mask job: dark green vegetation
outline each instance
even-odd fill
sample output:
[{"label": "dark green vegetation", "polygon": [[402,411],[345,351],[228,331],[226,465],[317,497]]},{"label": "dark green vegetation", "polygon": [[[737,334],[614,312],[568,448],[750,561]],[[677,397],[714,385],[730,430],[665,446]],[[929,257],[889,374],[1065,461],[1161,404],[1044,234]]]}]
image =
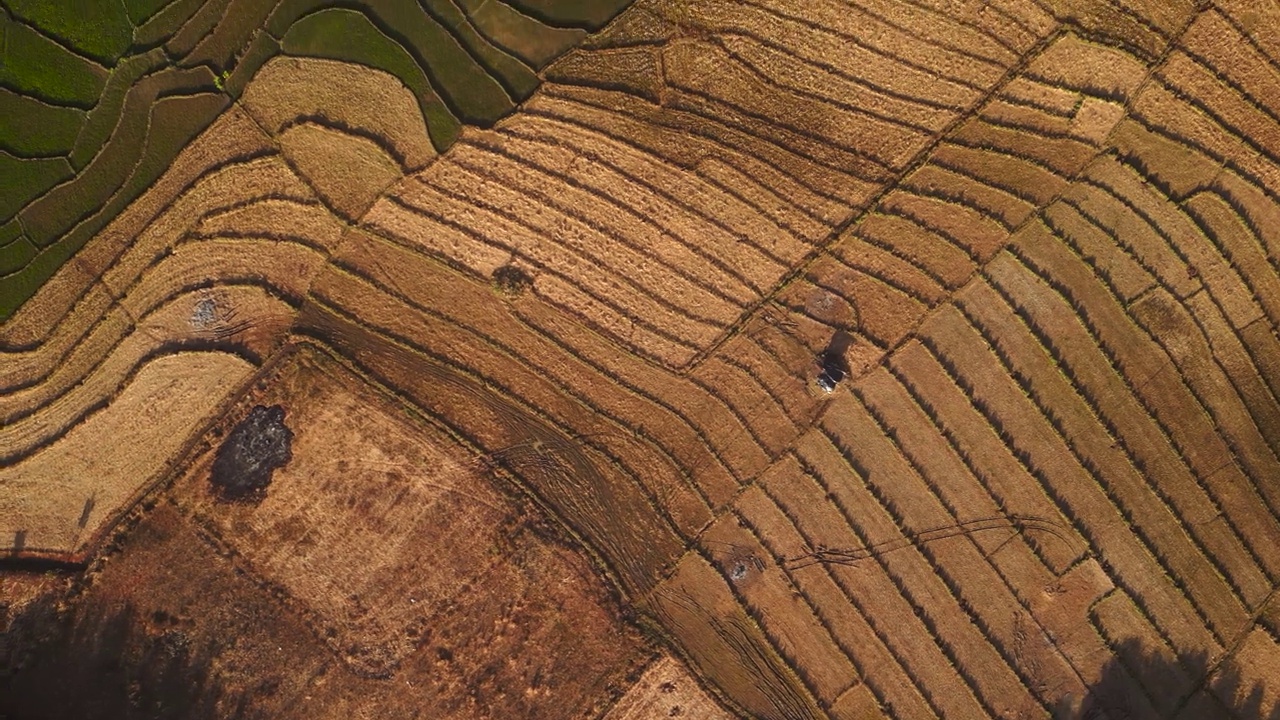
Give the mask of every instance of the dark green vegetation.
[{"label": "dark green vegetation", "polygon": [[46,101],[84,109],[92,107],[101,93],[108,74],[102,67],[86,59],[73,54],[27,25],[14,20],[6,14],[0,16],[4,32],[4,61],[0,66],[0,83],[20,92]]},{"label": "dark green vegetation", "polygon": [[114,2],[59,2],[55,0],[7,0],[5,4],[14,16],[36,27],[46,34],[70,46],[76,53],[109,65],[123,55],[132,44],[133,26],[122,3]]},{"label": "dark green vegetation", "polygon": [[362,64],[397,76],[418,98],[433,144],[442,151],[456,140],[463,124],[490,125],[535,91],[541,66],[613,17],[629,0],[548,0],[503,3],[442,0],[136,0],[81,3],[70,0],[0,0],[0,322],[9,317],[68,259],[161,176],[178,152],[237,99],[255,72],[276,54],[322,57]]}]

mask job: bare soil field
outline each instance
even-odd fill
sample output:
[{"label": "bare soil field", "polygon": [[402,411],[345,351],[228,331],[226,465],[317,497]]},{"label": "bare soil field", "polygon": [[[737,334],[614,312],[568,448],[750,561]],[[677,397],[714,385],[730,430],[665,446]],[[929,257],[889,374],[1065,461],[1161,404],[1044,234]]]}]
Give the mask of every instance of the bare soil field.
[{"label": "bare soil field", "polygon": [[[588,596],[574,597],[577,572],[556,552],[536,546],[543,528],[530,525],[530,510],[511,502],[488,476],[489,462],[459,444],[442,427],[407,421],[405,409],[378,396],[363,379],[312,347],[290,349],[256,385],[264,390],[248,394],[211,433],[210,450],[192,462],[190,473],[175,486],[178,504],[221,549],[236,558],[261,585],[280,594],[359,676],[388,677],[429,637],[441,632],[457,607],[508,595],[506,624],[484,634],[493,652],[506,643],[554,644],[552,637],[521,637],[520,632],[566,632],[569,627],[591,636],[593,622],[604,637],[615,618],[594,614]],[[254,406],[282,407],[285,426],[291,429],[287,464],[271,477],[263,497],[244,502],[225,502],[212,490],[215,450],[232,438],[230,424],[247,415]],[[529,687],[505,691],[572,703],[573,692],[557,686],[570,678],[591,685],[584,670],[605,660],[571,655],[559,659],[584,664],[562,678],[548,666],[530,669]],[[565,619],[528,627],[526,615],[551,599],[520,599],[539,578],[555,575],[560,588],[552,594]],[[461,625],[437,639],[464,644],[478,631]],[[610,675],[608,663],[590,671]]]},{"label": "bare soil field", "polygon": [[604,716],[602,720],[662,720],[675,717],[692,717],[710,720],[730,720],[732,716],[714,702],[698,684],[696,680],[680,662],[669,656],[663,655],[653,663]]},{"label": "bare soil field", "polygon": [[[563,0],[130,2],[81,20],[16,0],[0,10],[7,41],[33,59],[0,68],[0,102],[26,113],[0,134],[0,243],[0,375],[0,715],[19,717],[350,717],[843,720],[879,718],[1272,718],[1280,711],[1280,161],[1280,12],[1252,2],[642,0],[593,4]],[[49,177],[10,193],[10,175],[39,165]]]},{"label": "bare soil field", "polygon": [[[193,472],[181,482],[190,496],[204,501],[192,503],[192,515],[266,582],[305,604],[307,613],[352,666],[371,674],[388,674],[446,601],[473,589],[481,593],[513,532],[513,509],[480,478],[484,466],[442,433],[437,438],[394,421],[399,411],[360,391],[362,379],[305,349],[292,352],[260,380],[270,390],[252,394],[226,415],[232,419],[246,416],[253,405],[285,407],[286,426],[294,428],[288,465],[270,479],[270,492],[258,503],[222,503],[209,491],[214,452],[192,463]],[[219,428],[214,436],[229,437],[230,428]]]}]

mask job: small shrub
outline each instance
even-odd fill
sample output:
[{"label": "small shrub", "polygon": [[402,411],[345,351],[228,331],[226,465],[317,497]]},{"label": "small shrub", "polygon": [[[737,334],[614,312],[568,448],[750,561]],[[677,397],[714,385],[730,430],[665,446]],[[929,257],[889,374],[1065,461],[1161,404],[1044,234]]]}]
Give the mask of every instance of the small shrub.
[{"label": "small shrub", "polygon": [[519,296],[533,286],[533,279],[526,271],[511,264],[497,268],[492,275],[493,286],[501,293],[509,296]]}]

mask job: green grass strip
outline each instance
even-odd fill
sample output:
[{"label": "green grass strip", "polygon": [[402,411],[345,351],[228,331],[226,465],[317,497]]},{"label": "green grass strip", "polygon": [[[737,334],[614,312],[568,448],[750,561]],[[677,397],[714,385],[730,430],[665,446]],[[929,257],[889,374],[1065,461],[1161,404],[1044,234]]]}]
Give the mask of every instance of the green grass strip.
[{"label": "green grass strip", "polygon": [[[163,127],[150,128],[151,118],[156,99],[170,93],[213,89],[213,76],[207,68],[184,70],[170,68],[143,79],[130,89],[120,119],[119,126],[99,153],[74,180],[58,187],[32,203],[22,211],[21,217],[29,238],[39,246],[48,245],[83,219],[97,212],[125,183],[137,165],[148,160],[148,135],[165,131]],[[166,163],[172,160],[171,155],[163,159]]]},{"label": "green grass strip", "polygon": [[632,0],[503,0],[509,5],[523,13],[549,25],[561,27],[579,27],[590,30],[594,30],[604,25],[629,4]]},{"label": "green grass strip", "polygon": [[14,241],[0,247],[0,275],[6,275],[18,271],[30,263],[37,253],[37,248],[26,238],[21,236]]},{"label": "green grass strip", "polygon": [[156,48],[143,55],[133,56],[122,62],[111,75],[98,104],[89,114],[87,122],[71,153],[70,160],[77,171],[82,170],[104,146],[113,133],[119,121],[126,97],[133,86],[145,74],[164,66],[166,59],[162,49]]},{"label": "green grass strip", "polygon": [[[482,66],[477,63],[448,31],[423,10],[416,0],[362,0],[363,13],[375,27],[411,55],[454,116],[463,122],[487,126],[511,110],[513,105],[504,88]],[[281,39],[301,17],[326,4],[326,0],[283,0],[267,22],[267,30]],[[350,52],[350,43],[335,45],[331,42],[322,45],[326,57],[342,59]]]},{"label": "green grass strip", "polygon": [[268,60],[281,52],[279,44],[274,36],[264,30],[260,30],[249,44],[247,49],[239,57],[235,66],[225,78],[220,78],[224,92],[238,100],[251,79]]},{"label": "green grass strip", "polygon": [[30,201],[42,195],[59,183],[73,176],[73,171],[66,159],[60,158],[22,159],[0,150],[0,222],[11,218]]},{"label": "green grass strip", "polygon": [[136,168],[120,193],[109,204],[121,209],[151,186],[170,166],[177,155],[201,132],[211,125],[230,104],[230,99],[218,91],[197,94],[164,97],[154,103],[152,108],[146,147]]},{"label": "green grass strip", "polygon": [[364,14],[352,10],[331,8],[316,12],[297,21],[284,36],[282,49],[289,54],[329,58],[357,63],[384,71],[400,79],[415,95],[422,110],[433,144],[441,152],[455,141],[462,126],[435,92],[428,78],[411,55],[405,49],[374,26]]},{"label": "green grass strip", "polygon": [[333,4],[328,0],[280,0],[265,26],[266,31],[278,39],[282,39],[294,23],[304,16]]},{"label": "green grass strip", "polygon": [[135,33],[135,45],[145,48],[149,48],[166,41],[179,31],[187,21],[191,19],[204,4],[206,0],[175,0],[140,26]]},{"label": "green grass strip", "polygon": [[366,0],[380,28],[413,54],[455,116],[464,122],[487,127],[511,110],[513,105],[504,88],[481,66],[476,62],[447,30],[425,13],[415,0]]},{"label": "green grass strip", "polygon": [[210,35],[201,40],[189,54],[177,62],[181,66],[189,67],[204,64],[212,65],[220,71],[229,69],[237,53],[249,43],[250,39],[265,23],[275,4],[261,0],[231,0],[225,15],[218,23]]},{"label": "green grass strip", "polygon": [[6,4],[14,16],[24,19],[51,36],[59,39],[87,57],[111,65],[132,45],[133,28],[123,3],[118,0],[6,0]]},{"label": "green grass strip", "polygon": [[211,123],[230,103],[223,93],[202,93],[195,95],[170,96],[146,105],[153,108],[149,124],[156,129],[147,135],[145,147],[140,154],[141,159],[124,185],[92,215],[52,243],[42,248],[26,267],[11,275],[0,277],[0,322],[4,321],[28,299],[77,251],[158,179],[169,167],[174,156]]},{"label": "green grass strip", "polygon": [[511,98],[518,102],[530,96],[536,89],[540,81],[534,72],[517,58],[490,43],[487,39],[480,35],[459,8],[450,0],[425,0],[424,6],[444,27],[449,28],[461,43],[503,86]]},{"label": "green grass strip", "polygon": [[21,157],[61,156],[69,153],[86,119],[85,112],[76,109],[51,105],[20,95],[8,90],[0,89],[0,148]]},{"label": "green grass strip", "polygon": [[10,243],[15,241],[22,236],[23,232],[21,225],[16,218],[0,225],[0,247],[3,247]]},{"label": "green grass strip", "polygon": [[180,58],[185,56],[193,50],[204,38],[212,32],[222,18],[231,0],[207,0],[187,23],[166,42],[165,48],[170,57]]},{"label": "green grass strip", "polygon": [[0,277],[0,323],[4,322],[46,282],[71,256],[79,248],[60,243],[37,253],[22,269],[13,274]]},{"label": "green grass strip", "polygon": [[4,37],[3,53],[0,57],[0,84],[51,103],[89,109],[96,104],[106,83],[108,74],[105,69],[72,53],[34,30],[0,13]]},{"label": "green grass strip", "polygon": [[134,26],[140,26],[146,21],[167,5],[171,4],[172,0],[124,0],[125,5],[129,20]]}]

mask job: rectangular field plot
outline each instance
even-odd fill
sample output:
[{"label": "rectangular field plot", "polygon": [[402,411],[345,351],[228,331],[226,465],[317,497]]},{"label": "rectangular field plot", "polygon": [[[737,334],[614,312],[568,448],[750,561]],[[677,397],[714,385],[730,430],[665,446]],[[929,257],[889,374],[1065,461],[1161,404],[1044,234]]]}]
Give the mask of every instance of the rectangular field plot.
[{"label": "rectangular field plot", "polygon": [[[547,558],[560,558],[539,534],[527,531],[538,523],[497,489],[483,461],[430,421],[423,422],[369,388],[366,381],[314,348],[292,349],[229,417],[238,421],[255,405],[281,407],[292,438],[287,464],[275,470],[265,491],[233,502],[215,497],[209,475],[216,453],[208,451],[183,482],[195,519],[217,542],[246,565],[252,575],[305,618],[319,636],[358,674],[380,677],[391,674],[427,640],[484,636],[495,642],[502,636],[521,632],[521,616],[541,629],[527,632],[553,645],[570,627],[565,612],[574,617],[574,634],[595,629],[607,637],[615,619],[587,589],[597,582],[581,557],[578,572],[568,572],[562,558],[546,569]],[[558,579],[557,606],[539,610],[520,600],[523,587],[548,571]],[[477,627],[471,612],[460,612],[473,597],[499,604],[503,628]],[[477,673],[486,667],[487,650],[472,643]],[[538,662],[558,667],[570,661],[566,657]],[[518,659],[519,648],[507,648],[503,655]]]}]

